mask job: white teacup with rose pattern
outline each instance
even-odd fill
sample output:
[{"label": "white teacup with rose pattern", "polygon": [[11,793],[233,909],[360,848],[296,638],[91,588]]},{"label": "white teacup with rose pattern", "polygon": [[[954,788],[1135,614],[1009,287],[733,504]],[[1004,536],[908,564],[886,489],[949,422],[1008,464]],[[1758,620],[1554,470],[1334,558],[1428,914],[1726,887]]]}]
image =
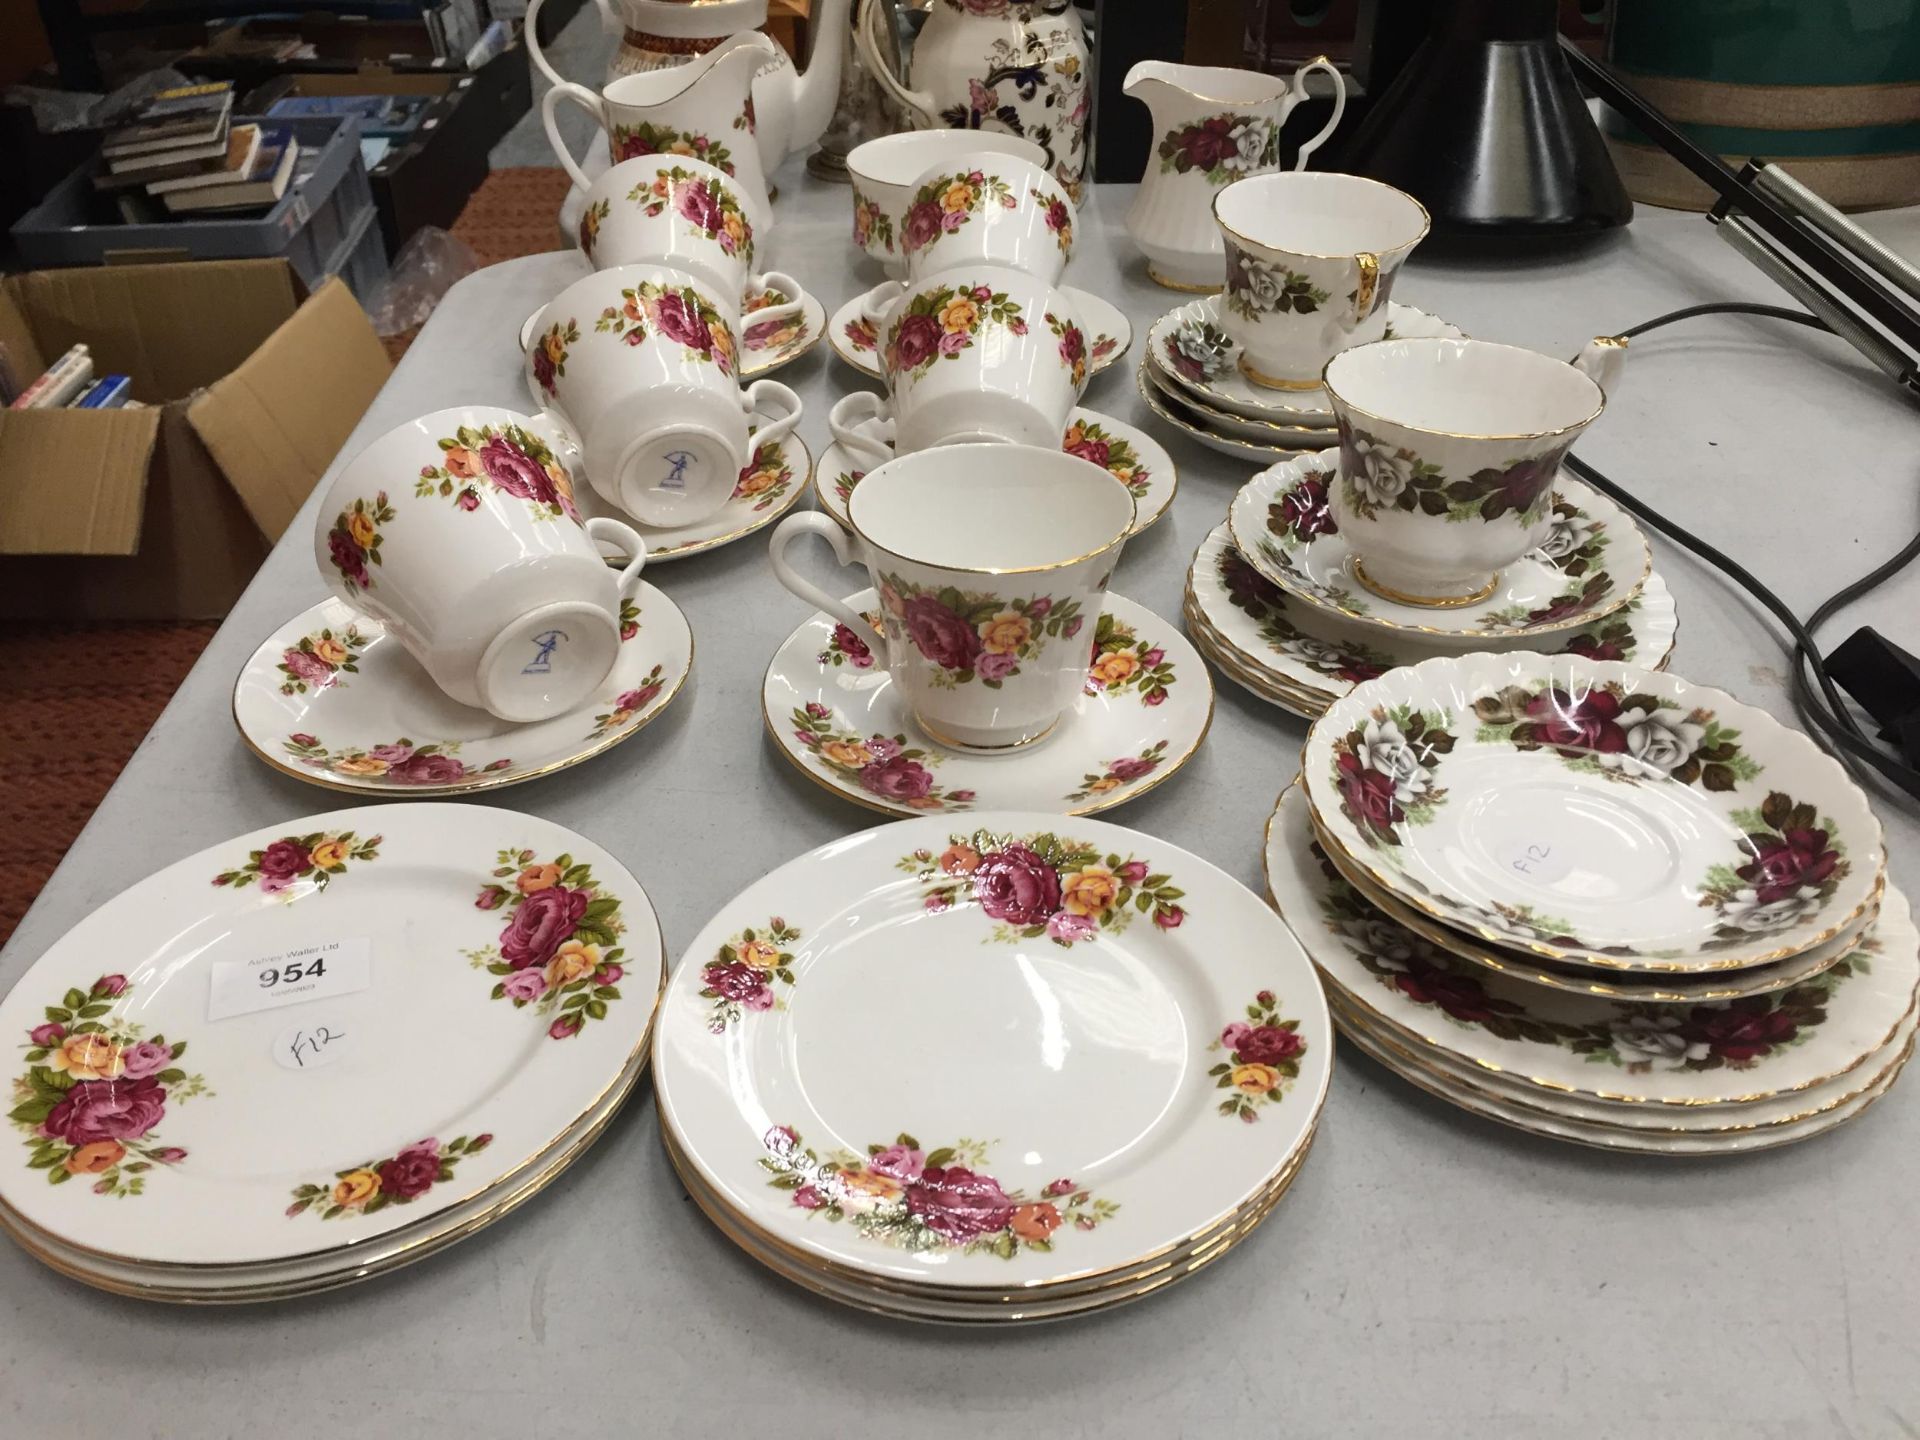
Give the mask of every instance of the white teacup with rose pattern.
[{"label": "white teacup with rose pattern", "polygon": [[1354,579],[1383,596],[1407,604],[1452,607],[1475,603],[1493,591],[1502,569],[1539,545],[1553,524],[1553,482],[1568,448],[1605,407],[1602,382],[1619,359],[1618,342],[1595,341],[1573,365],[1518,347],[1474,339],[1389,339],[1345,350],[1326,365],[1325,383],[1340,437],[1340,475],[1328,498],[1338,530],[1352,548]]},{"label": "white teacup with rose pattern", "polygon": [[[850,536],[823,512],[789,515],[774,532],[769,554],[776,577],[795,595],[843,623],[869,646],[931,740],[961,749],[1000,750],[1033,743],[1050,733],[1085,685],[1106,588],[1134,519],[1134,498],[1116,477],[1056,448],[998,445],[957,445],[900,456],[869,472],[848,501]],[[880,600],[881,634],[844,602],[799,575],[785,558],[788,548],[805,534],[825,539],[842,565],[864,564]]]},{"label": "white teacup with rose pattern", "polygon": [[[568,286],[533,319],[526,364],[531,381],[555,406],[581,441],[587,478],[600,495],[650,526],[671,527],[695,523],[721,508],[762,450],[790,434],[803,412],[799,397],[782,383],[762,379],[743,391],[736,378],[739,325],[738,300],[728,300],[689,272],[656,265],[631,265],[599,271]],[[754,414],[779,416],[750,434]]]},{"label": "white teacup with rose pattern", "polygon": [[1007,155],[1042,166],[1048,162],[1045,150],[1033,141],[1007,134],[965,129],[928,129],[885,135],[853,147],[845,161],[851,184],[853,211],[853,243],[897,278],[908,274],[908,254],[901,243],[910,206],[923,175],[962,156]]},{"label": "white teacup with rose pattern", "polygon": [[1015,156],[984,150],[971,150],[943,160],[916,179],[899,240],[907,256],[909,278],[916,279],[961,265],[997,264],[1025,272],[1049,284],[1058,284],[1072,252],[1076,213],[1066,191],[1046,168]]},{"label": "white teacup with rose pattern", "polygon": [[[559,456],[566,449],[549,419],[473,405],[433,412],[386,433],[344,466],[321,499],[315,535],[316,562],[330,589],[349,605],[385,625],[451,699],[518,723],[564,714],[591,697],[618,657],[621,602],[634,594],[645,559],[644,541],[629,525],[603,516],[583,523],[574,503],[574,479]],[[604,540],[631,557],[622,572],[609,570],[597,545]]]}]

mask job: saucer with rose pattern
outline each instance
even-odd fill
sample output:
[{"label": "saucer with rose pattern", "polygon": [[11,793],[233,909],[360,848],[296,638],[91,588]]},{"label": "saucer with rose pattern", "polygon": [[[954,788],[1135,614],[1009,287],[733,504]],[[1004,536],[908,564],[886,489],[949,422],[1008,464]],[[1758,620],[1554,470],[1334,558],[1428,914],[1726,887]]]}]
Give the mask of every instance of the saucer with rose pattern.
[{"label": "saucer with rose pattern", "polygon": [[621,644],[613,669],[591,698],[571,713],[520,724],[458,704],[446,695],[392,633],[332,597],[292,618],[267,638],[247,660],[236,683],[232,711],[243,741],[258,758],[282,773],[327,789],[387,795],[460,795],[517,784],[589,760],[638,734],[677,697],[690,675],[694,641],[685,617],[663,592],[644,582],[621,610]]},{"label": "saucer with rose pattern", "polygon": [[[1089,378],[1099,375],[1124,356],[1132,343],[1132,327],[1124,312],[1104,298],[1072,286],[1060,286],[1075,307],[1089,340]],[[873,379],[886,378],[875,327],[861,316],[862,294],[838,307],[827,326],[827,340],[837,357],[854,369]]]},{"label": "saucer with rose pattern", "polygon": [[[646,542],[648,566],[682,559],[727,545],[763,530],[790,511],[806,493],[813,476],[813,459],[805,442],[797,432],[763,449],[754,464],[742,472],[732,495],[718,511],[698,521],[670,528],[645,524],[599,494],[589,483],[578,486],[575,499],[582,517],[610,516],[634,527]],[[609,564],[623,563],[610,545],[601,550]]]},{"label": "saucer with rose pattern", "polygon": [[1329,486],[1342,483],[1337,450],[1276,463],[1251,479],[1230,502],[1227,521],[1236,548],[1260,573],[1301,604],[1349,622],[1370,634],[1389,633],[1423,637],[1438,647],[1479,649],[1488,641],[1550,636],[1591,624],[1630,604],[1651,571],[1651,547],[1631,517],[1604,495],[1563,471],[1554,479],[1551,523],[1540,546],[1501,570],[1493,592],[1478,604],[1456,608],[1422,606],[1390,599],[1371,590],[1358,578],[1356,554],[1340,531],[1329,503]]},{"label": "saucer with rose pattern", "polygon": [[[1130,801],[1167,780],[1196,753],[1211,723],[1214,695],[1207,667],[1179,629],[1136,603],[1109,593],[1100,618],[1079,632],[1095,655],[1084,692],[1045,741],[1005,753],[982,754],[952,750],[924,736],[892,681],[857,635],[818,612],[791,634],[772,658],[763,683],[764,718],[774,746],[809,779],[861,806],[892,814],[946,813],[1013,805],[1077,815],[1094,813]],[[867,589],[846,602],[865,615],[878,609],[875,593]]]},{"label": "saucer with rose pattern", "polygon": [[[1171,456],[1146,432],[1095,411],[1080,407],[1071,412],[1061,447],[1106,469],[1125,484],[1136,501],[1136,518],[1130,534],[1139,534],[1167,513],[1177,489],[1179,476]],[[829,446],[816,470],[814,483],[820,508],[844,528],[848,527],[847,501],[867,469],[837,443]]]}]

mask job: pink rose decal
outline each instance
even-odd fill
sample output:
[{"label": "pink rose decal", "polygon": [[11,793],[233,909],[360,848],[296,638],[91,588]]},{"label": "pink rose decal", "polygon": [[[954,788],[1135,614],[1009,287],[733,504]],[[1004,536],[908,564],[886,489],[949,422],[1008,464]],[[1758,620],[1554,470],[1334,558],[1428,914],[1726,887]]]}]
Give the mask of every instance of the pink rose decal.
[{"label": "pink rose decal", "polygon": [[503,959],[516,971],[545,966],[584,917],[590,898],[585,891],[556,885],[524,897],[499,942]]},{"label": "pink rose decal", "polygon": [[122,1059],[125,1077],[136,1080],[157,1074],[171,1065],[172,1057],[169,1047],[148,1041],[142,1041],[122,1049]]},{"label": "pink rose decal", "polygon": [[961,1166],[927,1168],[918,1181],[906,1188],[907,1211],[930,1230],[950,1242],[960,1243],[1007,1228],[1015,1207],[996,1180]]},{"label": "pink rose decal", "polygon": [[504,435],[496,435],[486,441],[478,453],[481,465],[488,477],[497,488],[509,494],[545,505],[558,505],[558,496],[551,479],[543,467]]},{"label": "pink rose decal", "polygon": [[165,1114],[166,1089],[151,1077],[133,1081],[86,1080],[73,1086],[49,1114],[40,1129],[43,1135],[64,1140],[76,1147],[107,1140],[126,1141],[146,1135]]},{"label": "pink rose decal", "polygon": [[944,668],[955,670],[972,669],[980,649],[980,640],[972,625],[934,597],[922,595],[907,601],[904,618],[910,638],[923,656]]},{"label": "pink rose decal", "polygon": [[389,778],[405,784],[429,785],[453,783],[464,778],[468,772],[465,764],[455,757],[443,754],[416,754],[390,767],[387,773]]},{"label": "pink rose decal", "polygon": [[920,762],[900,756],[866,765],[858,772],[862,787],[875,794],[890,798],[910,800],[926,797],[932,787],[932,775]]},{"label": "pink rose decal", "polygon": [[972,878],[975,896],[987,916],[1019,927],[1044,923],[1060,908],[1061,888],[1058,872],[1029,847],[1017,843],[982,856]]}]

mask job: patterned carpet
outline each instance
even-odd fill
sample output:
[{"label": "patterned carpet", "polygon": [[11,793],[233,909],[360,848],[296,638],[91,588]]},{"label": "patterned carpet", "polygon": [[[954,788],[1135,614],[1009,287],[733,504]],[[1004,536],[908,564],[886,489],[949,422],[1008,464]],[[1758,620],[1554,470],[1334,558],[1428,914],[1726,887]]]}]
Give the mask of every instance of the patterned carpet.
[{"label": "patterned carpet", "polygon": [[[4,943],[217,628],[211,623],[14,627],[0,631],[0,769],[0,814],[10,837],[0,891],[0,943]],[[557,247],[555,216],[568,184],[565,173],[551,167],[496,170],[469,201],[453,231],[476,251],[482,266]],[[410,333],[387,341],[390,354],[397,360],[413,337]]]}]

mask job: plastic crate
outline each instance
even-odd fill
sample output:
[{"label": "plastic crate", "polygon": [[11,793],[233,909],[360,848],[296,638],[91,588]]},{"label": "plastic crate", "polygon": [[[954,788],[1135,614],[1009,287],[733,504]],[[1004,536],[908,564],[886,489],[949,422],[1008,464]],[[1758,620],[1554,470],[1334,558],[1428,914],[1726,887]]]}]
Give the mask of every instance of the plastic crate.
[{"label": "plastic crate", "polygon": [[376,292],[385,284],[390,270],[383,232],[377,216],[370,213],[363,218],[359,232],[344,243],[330,272],[340,276],[364,309],[370,309]]},{"label": "plastic crate", "polygon": [[[258,258],[284,256],[310,290],[341,266],[374,212],[370,182],[360,153],[358,117],[321,117],[266,120],[236,115],[233,123],[261,123],[288,129],[300,146],[306,177],[264,215],[173,221],[142,225],[88,222],[92,199],[91,164],[76,171],[14,225],[12,233],[25,264],[38,268],[177,258]],[[308,169],[308,154],[319,156]]]}]

